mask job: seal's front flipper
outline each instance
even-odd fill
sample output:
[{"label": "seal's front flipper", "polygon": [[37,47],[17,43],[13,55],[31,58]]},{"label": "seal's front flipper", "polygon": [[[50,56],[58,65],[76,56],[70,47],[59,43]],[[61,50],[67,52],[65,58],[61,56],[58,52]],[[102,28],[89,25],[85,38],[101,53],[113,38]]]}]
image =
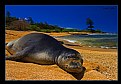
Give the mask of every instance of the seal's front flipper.
[{"label": "seal's front flipper", "polygon": [[30,50],[33,48],[30,47],[28,47],[23,50],[19,52],[15,52],[17,53],[10,56],[6,56],[6,60],[13,60],[13,61],[21,59],[25,57],[26,55],[27,57],[29,52],[30,54]]}]

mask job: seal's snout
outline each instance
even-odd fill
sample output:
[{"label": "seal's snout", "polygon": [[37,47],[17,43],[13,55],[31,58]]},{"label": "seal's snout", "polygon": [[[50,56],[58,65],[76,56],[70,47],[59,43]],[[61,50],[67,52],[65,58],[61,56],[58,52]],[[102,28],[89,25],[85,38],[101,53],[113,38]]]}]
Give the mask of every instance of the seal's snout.
[{"label": "seal's snout", "polygon": [[74,68],[81,68],[82,66],[83,65],[79,62],[70,62],[72,63],[68,64]]},{"label": "seal's snout", "polygon": [[81,62],[77,61],[72,61],[67,65],[65,67],[68,72],[78,73],[82,72],[82,66]]}]

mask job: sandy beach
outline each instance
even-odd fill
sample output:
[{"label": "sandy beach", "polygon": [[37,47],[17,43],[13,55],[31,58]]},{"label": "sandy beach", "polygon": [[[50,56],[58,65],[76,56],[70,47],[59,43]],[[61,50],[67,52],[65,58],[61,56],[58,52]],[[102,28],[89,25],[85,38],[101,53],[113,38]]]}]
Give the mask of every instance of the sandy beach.
[{"label": "sandy beach", "polygon": [[[84,46],[79,45],[81,44],[71,43],[64,40],[56,38],[58,39],[56,40],[63,41],[64,44],[63,45],[69,48],[71,48],[80,52],[83,57],[84,61],[83,67],[84,66],[86,70],[84,71],[83,76],[80,77],[81,74],[78,74],[78,76],[73,75],[68,73],[64,71],[56,65],[41,65],[30,63],[17,62],[8,60],[5,61],[5,80],[78,80],[76,79],[81,80],[118,80],[118,50],[116,49],[107,49],[95,48]],[[27,34],[36,32],[36,31],[20,31],[6,30],[5,38],[6,38],[5,42],[8,42],[16,39]],[[73,33],[45,33],[51,36],[61,36],[70,35]],[[6,50],[6,55],[8,56],[10,55]],[[37,32],[37,33],[41,33],[39,32]]]}]

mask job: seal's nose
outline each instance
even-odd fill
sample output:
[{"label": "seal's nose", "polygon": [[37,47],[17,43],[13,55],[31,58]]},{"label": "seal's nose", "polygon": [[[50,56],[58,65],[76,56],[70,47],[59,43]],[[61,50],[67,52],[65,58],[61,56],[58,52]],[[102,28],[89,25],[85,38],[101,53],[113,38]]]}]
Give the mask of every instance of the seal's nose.
[{"label": "seal's nose", "polygon": [[78,68],[82,66],[83,65],[79,62],[71,62],[70,65],[78,67]]},{"label": "seal's nose", "polygon": [[79,62],[77,62],[78,69],[79,68],[83,67],[81,66],[83,65]]}]

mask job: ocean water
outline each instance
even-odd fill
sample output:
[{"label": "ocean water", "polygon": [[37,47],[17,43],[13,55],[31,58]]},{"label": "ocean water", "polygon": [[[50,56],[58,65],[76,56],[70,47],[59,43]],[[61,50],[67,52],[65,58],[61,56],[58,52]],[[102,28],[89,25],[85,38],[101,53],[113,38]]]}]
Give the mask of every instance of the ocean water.
[{"label": "ocean water", "polygon": [[70,42],[76,43],[74,42],[80,43],[80,45],[91,47],[108,48],[106,49],[111,48],[113,48],[114,49],[118,47],[118,35],[116,34],[111,34],[107,33],[109,34],[96,34],[82,35],[76,35],[62,36],[61,36],[57,38],[61,38]]}]

